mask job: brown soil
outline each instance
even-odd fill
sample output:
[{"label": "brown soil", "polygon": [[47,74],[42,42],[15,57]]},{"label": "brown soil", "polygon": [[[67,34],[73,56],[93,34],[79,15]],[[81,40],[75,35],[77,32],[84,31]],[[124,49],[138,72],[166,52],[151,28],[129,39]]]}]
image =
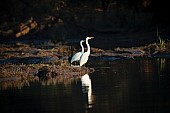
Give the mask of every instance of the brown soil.
[{"label": "brown soil", "polygon": [[[70,78],[79,77],[87,73],[88,73],[95,71],[91,68],[85,67],[78,67],[70,66],[70,64],[68,58],[70,56],[69,49],[70,47],[66,45],[61,45],[57,44],[52,46],[55,46],[50,49],[45,45],[41,45],[41,49],[38,45],[36,46],[32,46],[25,44],[18,43],[14,45],[1,45],[0,52],[0,58],[2,62],[0,65],[0,81],[18,80],[31,79],[38,77],[40,79],[50,79],[48,78],[54,79],[54,78],[60,81],[64,81],[68,79],[69,80]],[[50,58],[50,60],[38,63],[35,63],[25,64],[21,62],[20,61],[28,58],[32,59],[35,58]],[[17,62],[12,63],[10,62],[6,63],[4,62],[3,64],[3,60],[8,60],[11,59],[16,59],[19,61]],[[63,80],[61,79],[63,76]],[[48,48],[46,49],[43,48]]]},{"label": "brown soil", "polygon": [[[91,73],[95,70],[93,68],[85,67],[78,67],[70,66],[69,57],[70,57],[77,51],[79,51],[77,49],[70,46],[61,44],[59,43],[55,44],[51,42],[50,42],[45,45],[38,45],[17,43],[12,45],[10,44],[1,44],[0,47],[0,62],[1,60],[0,69],[0,81],[9,81],[32,80],[32,81],[36,80],[47,81],[51,84],[58,82],[67,82],[75,78],[78,78],[87,73]],[[148,57],[159,54],[169,54],[170,50],[170,46],[169,42],[167,43],[163,43],[162,45],[159,43],[149,44],[149,45],[137,47],[121,48],[120,47],[112,49],[106,50],[92,47],[90,56],[96,56],[94,57],[103,56],[128,57],[128,58],[143,57]],[[23,62],[19,62],[23,60],[29,58],[47,58],[51,59],[43,62],[24,64]],[[16,59],[19,61],[17,62],[4,62],[3,64],[3,60],[8,60],[10,59]]]}]

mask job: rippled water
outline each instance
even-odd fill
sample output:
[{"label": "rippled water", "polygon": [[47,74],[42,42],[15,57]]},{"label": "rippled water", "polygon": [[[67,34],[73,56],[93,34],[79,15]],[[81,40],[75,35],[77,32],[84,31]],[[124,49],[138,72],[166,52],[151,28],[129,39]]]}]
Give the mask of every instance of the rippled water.
[{"label": "rippled water", "polygon": [[170,58],[154,58],[122,59],[118,59],[112,60],[112,58],[108,60],[105,58],[104,60],[92,58],[94,60],[89,61],[87,66],[94,67],[96,71],[90,74],[85,75],[80,79],[76,80],[69,84],[63,84],[63,83],[52,85],[45,85],[39,82],[24,82],[22,88],[13,87],[14,85],[12,83],[10,88],[2,88],[0,92],[0,99],[1,113],[88,113],[151,113],[170,113]]}]

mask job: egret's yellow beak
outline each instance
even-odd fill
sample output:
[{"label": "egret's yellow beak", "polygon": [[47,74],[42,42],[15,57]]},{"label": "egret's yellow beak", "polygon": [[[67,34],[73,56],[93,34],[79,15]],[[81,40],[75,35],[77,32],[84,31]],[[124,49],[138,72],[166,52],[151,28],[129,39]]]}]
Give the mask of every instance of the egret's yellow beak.
[{"label": "egret's yellow beak", "polygon": [[89,37],[91,39],[95,37]]}]

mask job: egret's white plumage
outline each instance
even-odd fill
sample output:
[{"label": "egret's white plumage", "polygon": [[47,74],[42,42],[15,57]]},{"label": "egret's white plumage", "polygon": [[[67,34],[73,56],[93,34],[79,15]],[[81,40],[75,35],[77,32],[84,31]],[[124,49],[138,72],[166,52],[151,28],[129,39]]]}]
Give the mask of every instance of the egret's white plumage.
[{"label": "egret's white plumage", "polygon": [[87,63],[90,53],[90,46],[88,42],[88,40],[93,38],[95,37],[87,37],[86,39],[87,51],[82,54],[80,60],[80,66],[85,65],[83,64]]},{"label": "egret's white plumage", "polygon": [[81,52],[78,52],[72,57],[71,62],[72,63],[75,61],[79,61],[81,56],[84,52],[84,48],[82,44],[84,41],[85,40],[81,40],[80,43],[81,48],[82,48]]}]

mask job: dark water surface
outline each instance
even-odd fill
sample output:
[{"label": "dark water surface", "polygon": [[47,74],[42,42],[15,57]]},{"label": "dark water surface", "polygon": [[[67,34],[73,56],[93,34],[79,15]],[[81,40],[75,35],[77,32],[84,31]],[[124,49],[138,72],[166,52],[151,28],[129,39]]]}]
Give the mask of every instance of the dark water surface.
[{"label": "dark water surface", "polygon": [[84,75],[81,79],[76,80],[69,84],[44,85],[38,82],[30,82],[29,85],[24,86],[21,88],[9,88],[0,90],[0,112],[3,113],[170,113],[170,58],[157,58],[131,59],[101,60],[93,58],[93,61],[88,62],[88,67],[94,67],[96,71],[93,73]]}]

